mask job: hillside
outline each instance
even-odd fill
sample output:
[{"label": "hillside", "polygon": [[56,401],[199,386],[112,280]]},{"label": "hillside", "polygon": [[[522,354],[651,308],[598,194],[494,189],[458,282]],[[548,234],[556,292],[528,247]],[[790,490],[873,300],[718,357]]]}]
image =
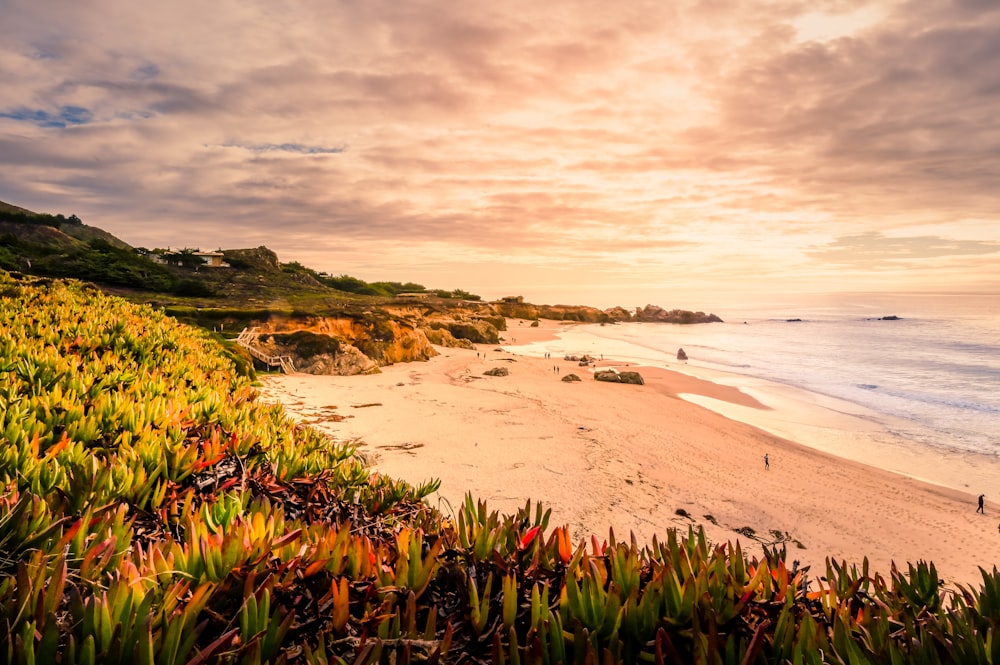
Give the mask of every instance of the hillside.
[{"label": "hillside", "polygon": [[9,204],[0,205],[0,269],[36,275],[82,279],[136,302],[156,305],[183,321],[233,337],[243,329],[255,329],[258,355],[291,357],[297,370],[319,373],[353,374],[376,371],[385,364],[427,359],[437,353],[430,345],[471,347],[476,344],[499,344],[508,318],[539,319],[595,323],[631,321],[674,323],[707,323],[721,320],[710,314],[665,309],[651,305],[631,311],[618,307],[607,310],[575,305],[533,305],[516,296],[489,303],[463,290],[430,289],[416,283],[367,282],[348,276],[321,273],[295,262],[283,263],[269,248],[228,249],[209,254],[188,249],[174,251],[135,249],[114,236],[75,217],[31,212]]}]

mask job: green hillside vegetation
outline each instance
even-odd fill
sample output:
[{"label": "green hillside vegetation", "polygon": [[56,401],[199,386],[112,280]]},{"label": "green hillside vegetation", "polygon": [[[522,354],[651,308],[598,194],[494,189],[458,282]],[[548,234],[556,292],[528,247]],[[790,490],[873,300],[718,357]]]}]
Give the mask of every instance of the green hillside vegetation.
[{"label": "green hillside vegetation", "polygon": [[1000,663],[1000,572],[985,572],[980,589],[943,588],[932,564],[919,562],[886,578],[869,573],[866,563],[830,563],[818,573],[786,566],[784,550],[768,550],[763,560],[747,560],[737,545],[707,543],[702,532],[669,530],[651,544],[596,538],[574,545],[565,526],[549,527],[550,513],[530,501],[516,514],[503,516],[469,496],[455,516],[442,516],[423,499],[438,487],[433,479],[417,487],[372,472],[357,448],[291,422],[280,407],[260,403],[255,389],[206,332],[179,324],[161,313],[74,283],[0,275],[0,483],[0,663],[188,663],[539,663]]},{"label": "green hillside vegetation", "polygon": [[16,213],[33,214],[29,210],[7,203],[0,201],[0,213]]},{"label": "green hillside vegetation", "polygon": [[177,275],[148,259],[120,240],[103,230],[85,225],[77,216],[38,214],[9,206],[0,210],[0,269],[48,276],[77,278],[104,285],[133,288],[147,291],[170,292],[180,295],[205,295],[209,293],[201,284]]},{"label": "green hillside vegetation", "polygon": [[[265,247],[222,250],[230,269],[207,269],[192,249],[173,250],[134,248],[101,229],[85,225],[76,215],[38,213],[0,202],[0,269],[42,276],[69,277],[90,281],[138,301],[155,301],[163,305],[204,307],[249,306],[258,309],[295,309],[302,312],[331,311],[345,304],[376,299],[393,299],[404,293],[427,293],[443,299],[481,299],[463,290],[428,289],[421,284],[386,281],[369,282],[347,275],[335,276],[319,272],[295,262],[281,263],[273,251]],[[163,256],[171,263],[167,266],[151,260],[154,253]]]}]

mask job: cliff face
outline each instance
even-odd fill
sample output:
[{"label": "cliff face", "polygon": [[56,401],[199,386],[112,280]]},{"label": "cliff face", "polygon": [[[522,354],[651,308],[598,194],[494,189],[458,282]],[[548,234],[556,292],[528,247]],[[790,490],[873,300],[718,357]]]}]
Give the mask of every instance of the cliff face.
[{"label": "cliff face", "polygon": [[494,303],[497,312],[504,317],[526,319],[542,319],[591,323],[602,323],[617,320],[610,317],[608,313],[596,308],[587,306],[549,305],[535,305],[527,303],[511,302]]},{"label": "cliff face", "polygon": [[291,355],[297,371],[319,374],[347,375],[378,372],[379,367],[396,363],[426,360],[438,354],[431,344],[447,347],[473,348],[477,344],[499,344],[501,331],[506,330],[506,318],[541,319],[595,323],[627,321],[658,322],[687,324],[720,321],[715,315],[681,310],[668,310],[651,305],[631,311],[618,307],[604,311],[588,306],[536,305],[513,301],[490,303],[464,301],[448,302],[427,301],[386,303],[362,312],[330,316],[317,316],[288,319],[273,318],[258,325],[261,348],[271,355]]},{"label": "cliff face", "polygon": [[[399,362],[423,361],[437,355],[423,332],[407,322],[373,314],[369,317],[313,317],[302,320],[271,320],[258,327],[262,349],[273,355],[290,355],[297,370],[309,373],[347,375],[378,372],[378,367]],[[330,340],[329,345],[316,344],[316,337]],[[307,338],[295,333],[310,333],[313,337]]]},{"label": "cliff face", "polygon": [[503,315],[498,312],[493,304],[466,301],[447,307],[436,304],[427,304],[423,307],[409,306],[397,306],[385,307],[386,311],[397,317],[410,321],[436,344],[469,348],[474,344],[498,344],[500,340],[500,332],[506,329],[506,321]]}]

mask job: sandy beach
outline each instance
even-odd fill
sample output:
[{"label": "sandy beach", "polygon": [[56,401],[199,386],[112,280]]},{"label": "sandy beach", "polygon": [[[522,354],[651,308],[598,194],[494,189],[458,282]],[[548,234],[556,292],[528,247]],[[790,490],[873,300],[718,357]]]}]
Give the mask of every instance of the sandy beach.
[{"label": "sandy beach", "polygon": [[[357,440],[378,471],[413,482],[439,477],[442,489],[429,499],[445,512],[458,507],[467,491],[486,500],[492,509],[511,512],[530,498],[553,510],[550,525],[569,524],[575,538],[606,537],[610,526],[621,539],[633,531],[641,543],[668,529],[702,525],[713,542],[737,541],[753,555],[765,544],[785,541],[789,559],[811,566],[815,577],[824,574],[826,557],[858,563],[867,555],[874,569],[887,574],[893,561],[905,570],[906,561],[931,560],[949,582],[979,584],[979,566],[991,570],[1000,557],[1000,505],[987,501],[984,515],[976,513],[976,496],[931,484],[819,451],[725,417],[680,395],[774,415],[788,404],[769,404],[740,389],[661,368],[638,368],[647,383],[642,386],[596,382],[589,368],[572,361],[518,355],[516,346],[556,337],[561,324],[546,320],[537,328],[511,320],[504,347],[482,345],[476,350],[439,348],[441,355],[425,363],[394,364],[376,375],[345,377],[301,375],[264,377],[262,399],[283,404],[291,415],[342,440]],[[487,369],[507,367],[508,377],[483,376]],[[569,372],[579,375],[581,382],[561,381]]]}]

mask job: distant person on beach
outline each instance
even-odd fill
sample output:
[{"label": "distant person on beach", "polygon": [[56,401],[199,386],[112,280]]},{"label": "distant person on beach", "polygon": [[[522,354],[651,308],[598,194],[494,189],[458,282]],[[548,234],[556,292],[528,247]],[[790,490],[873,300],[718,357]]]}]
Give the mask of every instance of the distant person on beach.
[{"label": "distant person on beach", "polygon": [[764,461],[765,467],[764,465],[765,470],[769,470],[769,455],[766,453],[764,456]]},{"label": "distant person on beach", "polygon": [[984,495],[980,494],[978,498],[978,504],[977,513],[981,513],[985,514],[984,511]]}]

